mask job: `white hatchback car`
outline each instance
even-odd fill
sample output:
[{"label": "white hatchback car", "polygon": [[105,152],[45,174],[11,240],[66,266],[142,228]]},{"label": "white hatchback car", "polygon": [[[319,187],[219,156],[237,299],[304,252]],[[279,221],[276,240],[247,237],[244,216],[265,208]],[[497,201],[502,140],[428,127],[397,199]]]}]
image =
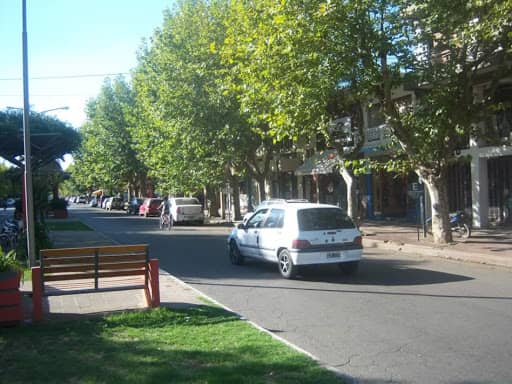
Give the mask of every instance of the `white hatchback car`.
[{"label": "white hatchback car", "polygon": [[282,276],[286,278],[294,278],[298,271],[298,267],[305,265],[330,264],[338,264],[342,271],[348,274],[356,273],[363,251],[361,234],[352,221],[343,210],[336,206],[331,205],[307,203],[296,203],[290,204],[285,202],[260,208],[244,223],[240,224],[232,230],[227,240],[230,262],[236,265],[243,264],[244,258],[249,257],[276,263]]}]

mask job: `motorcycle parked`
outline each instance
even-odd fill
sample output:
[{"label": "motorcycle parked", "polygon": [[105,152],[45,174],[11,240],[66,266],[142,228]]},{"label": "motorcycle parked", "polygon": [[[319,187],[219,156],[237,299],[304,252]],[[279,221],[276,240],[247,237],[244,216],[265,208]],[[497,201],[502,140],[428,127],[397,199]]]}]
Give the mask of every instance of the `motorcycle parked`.
[{"label": "motorcycle parked", "polygon": [[471,235],[471,227],[468,222],[466,213],[463,211],[459,211],[450,214],[450,220],[451,228],[452,232],[465,239],[469,238]]},{"label": "motorcycle parked", "polygon": [[[451,228],[452,233],[458,237],[464,239],[468,239],[471,235],[471,227],[468,220],[467,215],[464,211],[455,211],[457,212],[449,213],[449,217]],[[427,218],[426,221],[427,225],[431,225],[431,218]]]}]

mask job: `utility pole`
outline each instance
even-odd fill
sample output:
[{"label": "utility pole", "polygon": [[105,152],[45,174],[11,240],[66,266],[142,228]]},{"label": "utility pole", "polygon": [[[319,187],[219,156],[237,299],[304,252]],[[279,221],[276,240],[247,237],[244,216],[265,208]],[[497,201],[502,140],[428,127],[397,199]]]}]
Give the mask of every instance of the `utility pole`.
[{"label": "utility pole", "polygon": [[24,169],[25,199],[26,230],[27,238],[27,249],[30,267],[35,266],[35,242],[34,219],[33,194],[31,159],[31,145],[29,120],[30,112],[29,97],[28,74],[28,58],[27,35],[26,8],[26,0],[22,0],[22,36],[23,68],[23,90],[24,100],[23,121],[24,143],[25,171]]}]

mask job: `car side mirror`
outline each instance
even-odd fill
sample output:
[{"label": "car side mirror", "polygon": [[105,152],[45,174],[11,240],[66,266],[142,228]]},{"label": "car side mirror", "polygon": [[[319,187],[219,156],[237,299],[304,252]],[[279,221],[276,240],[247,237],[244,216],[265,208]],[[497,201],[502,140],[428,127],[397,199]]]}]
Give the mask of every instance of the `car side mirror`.
[{"label": "car side mirror", "polygon": [[246,229],[246,225],[243,223],[239,223],[237,226],[238,229]]}]

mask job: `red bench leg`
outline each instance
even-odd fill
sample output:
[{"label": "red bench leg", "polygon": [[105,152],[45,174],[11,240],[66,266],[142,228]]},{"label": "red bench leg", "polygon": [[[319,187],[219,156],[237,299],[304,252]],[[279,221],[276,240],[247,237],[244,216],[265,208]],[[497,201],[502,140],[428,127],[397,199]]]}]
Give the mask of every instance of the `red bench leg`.
[{"label": "red bench leg", "polygon": [[157,259],[151,259],[149,262],[149,287],[146,287],[146,294],[149,307],[155,308],[160,306],[159,280],[159,264]]},{"label": "red bench leg", "polygon": [[43,319],[42,298],[42,292],[41,271],[41,267],[32,267],[32,294],[33,316],[33,321],[40,321]]}]

